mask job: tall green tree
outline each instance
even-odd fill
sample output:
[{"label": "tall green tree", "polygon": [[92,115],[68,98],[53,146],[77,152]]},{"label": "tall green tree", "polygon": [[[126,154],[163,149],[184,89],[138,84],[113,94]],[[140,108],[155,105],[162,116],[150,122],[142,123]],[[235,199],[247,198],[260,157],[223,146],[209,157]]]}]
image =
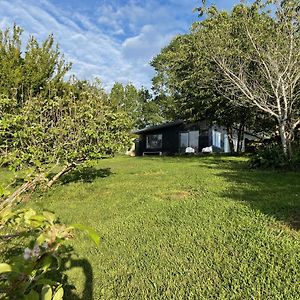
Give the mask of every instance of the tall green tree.
[{"label": "tall green tree", "polygon": [[[4,201],[0,205],[0,209],[13,204],[19,195],[43,181],[49,187],[63,175],[83,163],[90,160],[113,154],[125,148],[130,140],[129,133],[132,122],[124,110],[116,110],[109,102],[107,95],[99,81],[92,82],[76,80],[73,76],[68,82],[64,80],[64,76],[71,66],[65,61],[59,51],[58,46],[54,46],[53,37],[49,37],[46,41],[39,45],[33,37],[29,40],[26,53],[22,56],[20,38],[21,30],[15,26],[11,34],[6,30],[1,37],[7,42],[0,44],[0,49],[4,54],[1,61],[1,69],[11,68],[9,77],[0,77],[0,137],[1,163],[16,169],[32,167],[32,177],[27,178],[26,182]],[[56,164],[58,173],[49,178],[49,170]],[[16,64],[11,65],[9,61],[11,57],[15,57]]]},{"label": "tall green tree", "polygon": [[149,126],[158,124],[164,121],[166,119],[163,117],[162,108],[163,110],[162,102],[158,97],[153,99],[153,95],[149,92],[149,90],[143,87],[138,91],[139,99],[139,107],[136,124],[136,128],[140,129]]},{"label": "tall green tree", "polygon": [[[215,122],[226,127],[229,135],[230,146],[233,152],[233,133],[237,128],[240,141],[245,128],[253,119],[253,114],[246,108],[230,101],[231,100],[221,94],[215,84],[216,79],[219,75],[215,70],[215,66],[210,63],[206,47],[201,43],[201,34],[195,30],[189,34],[178,36],[152,61],[152,65],[155,69],[156,75],[153,79],[153,86],[158,96],[165,100],[166,108],[167,118],[182,119],[193,121],[201,119],[208,119],[211,123]],[[241,148],[241,143],[239,143],[238,152]]]},{"label": "tall green tree", "polygon": [[129,83],[124,86],[120,83],[115,83],[111,90],[109,97],[109,102],[116,111],[122,111],[126,113],[132,121],[132,129],[136,129],[145,127],[149,125],[153,125],[162,122],[164,119],[161,113],[161,104],[158,98],[153,99],[153,95],[149,92],[149,90],[143,87],[138,90],[133,84]]},{"label": "tall green tree", "polygon": [[240,105],[252,107],[276,121],[281,140],[282,149],[286,157],[292,158],[292,145],[295,132],[300,124],[300,54],[299,17],[300,5],[298,0],[273,1],[257,1],[249,7],[242,5],[236,6],[231,14],[219,11],[214,7],[202,8],[201,12],[207,12],[207,18],[198,24],[198,30],[201,34],[203,43],[210,54],[209,59],[216,67],[216,72],[221,76],[214,82],[224,97],[231,98],[232,102]]},{"label": "tall green tree", "polygon": [[10,98],[14,98],[19,102],[24,102],[27,96],[34,96],[42,93],[47,94],[51,85],[51,89],[58,88],[59,83],[62,83],[66,74],[71,69],[71,64],[66,62],[63,55],[62,55],[57,44],[56,46],[52,34],[43,42],[39,44],[34,37],[31,36],[25,47],[26,49],[24,56],[21,50],[21,37],[23,30],[15,24],[12,29],[8,28],[0,32],[0,94]]},{"label": "tall green tree", "polygon": [[198,8],[201,16],[205,15],[204,20],[195,23],[190,34],[178,36],[151,62],[157,73],[152,82],[156,92],[172,99],[173,109],[169,111],[174,115],[181,116],[185,119],[207,118],[227,127],[229,133],[231,127],[237,127],[241,130],[246,127],[257,128],[261,127],[260,132],[266,124],[279,132],[283,151],[287,157],[292,155],[292,144],[295,132],[300,125],[299,112],[299,82],[300,78],[299,59],[299,1],[279,1],[257,1],[249,6],[242,4],[236,5],[231,12],[220,11],[214,6]]}]

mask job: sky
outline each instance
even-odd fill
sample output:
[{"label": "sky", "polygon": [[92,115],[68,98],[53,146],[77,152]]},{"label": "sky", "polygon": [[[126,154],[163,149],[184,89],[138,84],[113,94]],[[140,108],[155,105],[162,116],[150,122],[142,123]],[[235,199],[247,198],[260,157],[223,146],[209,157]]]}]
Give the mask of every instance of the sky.
[{"label": "sky", "polygon": [[[193,12],[194,7],[200,6],[201,0],[122,0],[29,0],[0,0],[0,29],[11,27],[15,23],[24,29],[24,40],[28,39],[29,35],[33,35],[40,41],[44,40],[49,34],[53,34],[56,42],[60,45],[61,52],[65,55],[66,60],[73,63],[71,74],[75,74],[78,78],[91,80],[96,77],[101,79],[105,88],[109,90],[116,81],[125,84],[130,82],[139,87],[143,86],[150,88],[154,71],[149,63],[176,35],[188,32],[193,22],[197,20],[197,14]],[[213,2],[220,8],[229,10],[238,0],[217,0]]]}]

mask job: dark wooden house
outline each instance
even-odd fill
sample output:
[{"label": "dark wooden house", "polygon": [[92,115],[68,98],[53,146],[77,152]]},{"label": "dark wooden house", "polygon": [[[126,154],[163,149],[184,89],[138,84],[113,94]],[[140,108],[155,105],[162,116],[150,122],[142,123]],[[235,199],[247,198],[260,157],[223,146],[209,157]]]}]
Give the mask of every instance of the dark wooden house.
[{"label": "dark wooden house", "polygon": [[[148,127],[134,132],[136,134],[140,137],[136,139],[135,148],[135,152],[137,156],[156,154],[159,155],[163,155],[182,154],[187,152],[187,149],[191,149],[195,153],[202,152],[203,149],[209,147],[214,152],[223,152],[228,153],[230,150],[227,132],[224,127],[213,125],[212,126],[205,120],[189,124],[179,120],[175,121]],[[245,134],[243,144],[246,137],[251,140],[257,138],[250,134]],[[237,137],[234,137],[233,141],[236,148],[237,144]]]}]

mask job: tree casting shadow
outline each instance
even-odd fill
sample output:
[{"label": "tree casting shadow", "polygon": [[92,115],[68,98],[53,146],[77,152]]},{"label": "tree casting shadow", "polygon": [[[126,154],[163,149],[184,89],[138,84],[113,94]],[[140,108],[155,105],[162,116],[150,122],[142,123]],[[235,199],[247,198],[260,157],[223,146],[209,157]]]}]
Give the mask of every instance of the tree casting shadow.
[{"label": "tree casting shadow", "polygon": [[[64,249],[61,258],[61,264],[59,270],[55,269],[47,274],[46,278],[59,282],[63,284],[64,292],[64,299],[73,300],[78,300],[93,299],[93,283],[94,279],[92,267],[90,263],[87,259],[79,258],[74,258],[75,253],[73,247],[69,245],[63,245]],[[68,276],[65,272],[75,268],[81,269],[84,277],[84,283],[82,293],[82,297],[79,297],[76,291],[76,286],[70,284]],[[11,243],[10,247],[7,247],[1,254],[4,261],[8,261],[12,256],[21,255],[24,251],[24,246],[20,245],[21,239],[19,238],[15,240],[13,239],[9,241]],[[0,239],[0,247],[2,243],[8,242],[6,240]]]},{"label": "tree casting shadow", "polygon": [[[88,260],[83,258],[77,258],[76,252],[74,252],[74,248],[69,245],[62,245],[63,251],[60,256],[61,260],[59,271],[55,270],[51,271],[47,277],[52,280],[59,282],[63,284],[64,294],[64,299],[77,300],[93,299],[93,283],[94,279],[92,266]],[[75,268],[81,269],[84,277],[84,283],[82,293],[82,297],[79,297],[76,286],[70,284],[69,277],[67,274],[67,272]]]}]

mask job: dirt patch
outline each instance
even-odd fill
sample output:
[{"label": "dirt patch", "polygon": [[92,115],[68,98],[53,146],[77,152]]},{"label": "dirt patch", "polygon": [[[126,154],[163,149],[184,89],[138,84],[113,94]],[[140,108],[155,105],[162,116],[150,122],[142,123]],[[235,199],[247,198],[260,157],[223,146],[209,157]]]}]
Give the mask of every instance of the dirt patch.
[{"label": "dirt patch", "polygon": [[163,200],[173,201],[178,200],[183,200],[187,198],[192,195],[192,193],[188,191],[180,191],[176,190],[178,191],[172,191],[164,193],[160,193],[156,194],[157,196]]}]

